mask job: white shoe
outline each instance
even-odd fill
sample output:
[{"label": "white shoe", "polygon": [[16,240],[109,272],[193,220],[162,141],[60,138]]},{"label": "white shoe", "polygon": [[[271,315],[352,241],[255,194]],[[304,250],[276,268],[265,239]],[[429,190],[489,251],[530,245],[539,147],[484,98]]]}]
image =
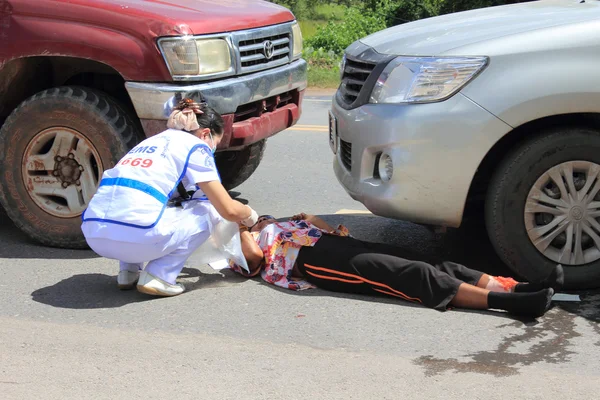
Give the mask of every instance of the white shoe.
[{"label": "white shoe", "polygon": [[133,289],[138,281],[140,275],[140,271],[134,272],[126,270],[123,270],[119,272],[117,279],[118,288],[122,290],[129,290]]},{"label": "white shoe", "polygon": [[137,290],[142,293],[158,296],[175,296],[180,294],[184,292],[185,288],[183,284],[170,284],[159,278],[154,276],[146,271],[142,271],[140,275],[139,280],[137,284]]}]

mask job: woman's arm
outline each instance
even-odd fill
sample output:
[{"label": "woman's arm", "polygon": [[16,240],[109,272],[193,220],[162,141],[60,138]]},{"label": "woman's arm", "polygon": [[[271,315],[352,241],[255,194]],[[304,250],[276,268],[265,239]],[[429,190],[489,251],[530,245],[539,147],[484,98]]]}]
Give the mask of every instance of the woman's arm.
[{"label": "woman's arm", "polygon": [[336,228],[334,228],[319,217],[312,215],[308,215],[304,213],[299,214],[295,215],[290,220],[304,220],[321,229],[331,234],[342,236],[350,236],[348,228],[343,225],[340,225]]},{"label": "woman's arm", "polygon": [[326,223],[325,221],[318,217],[314,215],[304,214],[306,213],[302,213],[295,215],[290,219],[293,220],[304,220],[314,225],[319,228],[328,232],[332,232],[336,230],[337,229],[333,227]]},{"label": "woman's arm", "polygon": [[318,217],[313,215],[308,215],[306,219],[306,221],[318,227],[319,228],[324,230],[328,232],[332,232],[336,230],[337,229],[333,227],[325,222],[325,221]]},{"label": "woman's arm", "polygon": [[238,222],[243,221],[251,217],[254,212],[251,208],[231,198],[226,190],[219,181],[198,182],[197,184],[208,198],[219,214],[228,221]]},{"label": "woman's arm", "polygon": [[260,271],[260,267],[262,266],[264,254],[256,242],[251,234],[245,226],[240,229],[242,251],[247,262],[250,272],[249,276],[253,276],[257,275]]}]

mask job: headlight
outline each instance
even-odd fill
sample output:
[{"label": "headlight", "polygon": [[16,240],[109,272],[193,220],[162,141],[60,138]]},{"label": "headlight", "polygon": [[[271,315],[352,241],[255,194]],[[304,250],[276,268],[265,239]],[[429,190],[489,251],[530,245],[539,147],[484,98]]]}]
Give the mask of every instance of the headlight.
[{"label": "headlight", "polygon": [[196,39],[189,37],[176,37],[172,38],[159,39],[159,46],[168,66],[173,78],[183,78],[193,76],[204,76],[231,73],[234,71],[229,43],[226,39],[220,38]]},{"label": "headlight", "polygon": [[303,47],[303,42],[302,33],[300,27],[298,23],[294,23],[292,26],[293,40],[293,57],[294,59],[298,58],[302,55]]},{"label": "headlight", "polygon": [[344,54],[340,63],[340,80],[344,79],[343,78],[344,73],[347,61],[346,55]]},{"label": "headlight", "polygon": [[422,103],[439,101],[447,99],[457,92],[480,72],[487,65],[488,57],[398,57],[389,63],[378,79],[370,98],[370,103]]}]

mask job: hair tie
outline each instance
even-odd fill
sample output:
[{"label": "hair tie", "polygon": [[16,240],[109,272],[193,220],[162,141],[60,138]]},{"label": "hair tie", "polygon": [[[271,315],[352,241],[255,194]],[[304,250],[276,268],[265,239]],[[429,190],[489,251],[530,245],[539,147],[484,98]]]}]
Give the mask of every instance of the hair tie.
[{"label": "hair tie", "polygon": [[[199,129],[200,127],[197,121],[196,115],[197,113],[192,109],[186,109],[182,110],[174,110],[169,117],[167,124],[167,128],[172,129],[184,130],[190,132],[194,131]],[[199,115],[203,113],[200,109]]]}]

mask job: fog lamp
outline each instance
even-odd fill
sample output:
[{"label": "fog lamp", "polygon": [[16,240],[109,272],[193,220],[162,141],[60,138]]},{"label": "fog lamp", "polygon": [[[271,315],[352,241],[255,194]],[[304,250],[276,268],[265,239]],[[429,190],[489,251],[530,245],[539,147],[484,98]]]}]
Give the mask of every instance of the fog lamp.
[{"label": "fog lamp", "polygon": [[393,175],[393,163],[392,159],[389,155],[384,153],[380,158],[378,168],[379,175],[382,181],[390,181]]}]

